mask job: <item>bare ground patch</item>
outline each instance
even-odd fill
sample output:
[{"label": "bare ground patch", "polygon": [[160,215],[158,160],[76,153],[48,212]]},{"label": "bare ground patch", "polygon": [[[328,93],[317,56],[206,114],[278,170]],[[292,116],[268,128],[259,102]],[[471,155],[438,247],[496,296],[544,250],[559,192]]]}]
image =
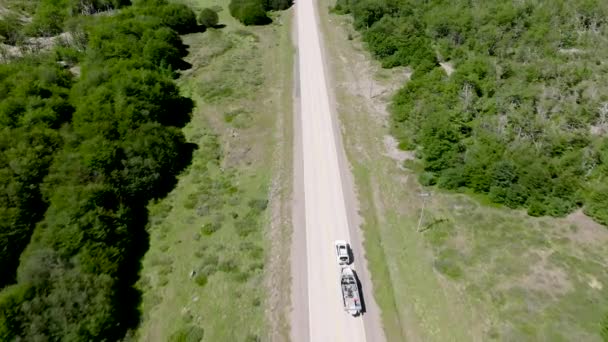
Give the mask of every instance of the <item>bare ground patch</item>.
[{"label": "bare ground patch", "polygon": [[397,140],[393,136],[389,135],[385,135],[383,139],[386,150],[387,155],[398,162],[402,165],[405,160],[411,160],[415,159],[414,152],[410,151],[404,151],[399,149]]},{"label": "bare ground patch", "polygon": [[566,234],[567,237],[573,241],[584,244],[597,245],[606,245],[608,242],[608,229],[600,224],[594,221],[580,210],[578,210],[570,215],[565,219],[571,224],[570,228]]},{"label": "bare ground patch", "polygon": [[530,269],[531,269],[530,273],[526,274],[511,282],[512,286],[516,284],[530,290],[543,292],[555,296],[563,295],[573,290],[573,283],[569,280],[569,276],[565,270],[559,267],[554,266],[548,263],[548,257],[551,252],[546,250],[542,251],[536,251],[536,255],[539,255],[539,260],[531,265]]}]

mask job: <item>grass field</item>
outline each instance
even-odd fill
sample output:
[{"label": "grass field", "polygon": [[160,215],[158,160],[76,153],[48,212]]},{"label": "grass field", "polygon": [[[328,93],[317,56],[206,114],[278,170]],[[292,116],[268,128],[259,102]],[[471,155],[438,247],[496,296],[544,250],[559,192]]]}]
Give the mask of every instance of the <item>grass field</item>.
[{"label": "grass field", "polygon": [[388,115],[385,108],[394,90],[405,82],[409,73],[407,69],[382,70],[371,60],[351,26],[348,17],[327,14],[333,0],[321,0],[320,13],[327,42],[326,47],[336,87],[336,100],[348,156],[353,168],[364,225],[366,254],[372,273],[376,298],[381,308],[388,341],[483,341],[490,340],[513,341],[600,341],[599,324],[608,309],[608,230],[578,212],[564,219],[528,217],[525,213],[488,205],[483,198],[423,188],[417,183],[410,155],[395,149],[388,135]]},{"label": "grass field", "polygon": [[[150,248],[144,258],[139,287],[143,291],[142,322],[136,337],[143,341],[227,341],[257,341],[288,334],[286,313],[289,305],[288,280],[273,256],[283,256],[287,252],[276,246],[286,246],[288,237],[279,213],[274,209],[283,192],[282,185],[287,183],[285,165],[290,166],[290,141],[283,140],[289,137],[291,111],[292,49],[290,38],[290,12],[277,13],[273,24],[265,27],[243,27],[228,15],[228,1],[185,1],[196,10],[209,7],[219,10],[221,28],[184,36],[184,43],[189,46],[188,61],[193,67],[184,72],[179,81],[183,92],[195,100],[196,106],[191,123],[184,129],[188,140],[198,145],[191,166],[180,176],[178,185],[168,197],[150,205]],[[275,293],[267,286],[269,282],[275,283]]]}]

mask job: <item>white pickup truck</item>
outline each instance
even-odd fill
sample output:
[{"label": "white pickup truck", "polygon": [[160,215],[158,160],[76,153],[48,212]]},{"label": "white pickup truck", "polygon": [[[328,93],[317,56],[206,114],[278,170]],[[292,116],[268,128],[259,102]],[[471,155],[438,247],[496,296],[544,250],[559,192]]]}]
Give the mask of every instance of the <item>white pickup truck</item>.
[{"label": "white pickup truck", "polygon": [[347,265],[351,262],[348,248],[348,244],[346,241],[342,240],[336,240],[335,242],[335,246],[337,258],[337,261],[339,265]]}]

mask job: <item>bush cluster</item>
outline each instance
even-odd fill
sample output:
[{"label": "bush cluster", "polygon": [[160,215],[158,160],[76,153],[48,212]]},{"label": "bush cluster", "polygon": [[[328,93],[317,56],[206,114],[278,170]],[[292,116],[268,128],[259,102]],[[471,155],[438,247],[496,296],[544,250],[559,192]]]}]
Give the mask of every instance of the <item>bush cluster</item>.
[{"label": "bush cluster", "polygon": [[[403,146],[416,149],[424,172],[419,178],[423,184],[487,194],[492,201],[514,208],[526,208],[531,216],[563,216],[580,207],[599,222],[608,223],[608,207],[606,199],[607,160],[608,138],[591,132],[608,128],[608,97],[595,95],[598,89],[605,90],[601,59],[608,54],[608,48],[596,49],[608,35],[608,24],[604,19],[608,11],[608,5],[601,1],[560,1],[550,4],[538,1],[515,4],[509,1],[479,2],[412,1],[366,0],[359,1],[339,0],[334,11],[353,14],[355,28],[359,30],[370,51],[387,67],[406,65],[414,70],[412,78],[394,97],[391,108],[393,133]],[[439,59],[451,63],[456,72],[448,76],[438,64]],[[593,55],[578,55],[593,50]]]},{"label": "bush cluster", "polygon": [[288,9],[293,4],[293,0],[231,0],[229,7],[230,13],[232,16],[246,25],[265,25],[271,23],[272,21],[268,15],[267,11],[276,11]]},{"label": "bush cluster", "polygon": [[0,127],[0,213],[0,286],[14,282],[20,254],[28,243],[34,226],[43,216],[45,208],[45,204],[42,198],[40,185],[47,173],[55,152],[62,147],[63,140],[57,129],[69,121],[74,110],[68,100],[72,79],[69,73],[55,63],[31,59],[9,64],[0,65]]},{"label": "bush cluster", "polygon": [[132,289],[141,255],[146,246],[146,205],[149,200],[163,196],[174,186],[176,174],[189,162],[191,151],[180,129],[188,120],[193,105],[191,100],[181,97],[173,80],[176,69],[182,67],[183,46],[177,32],[191,29],[188,22],[195,14],[162,2],[142,2],[113,16],[91,17],[85,27],[88,40],[86,51],[80,62],[82,75],[76,80],[56,63],[25,61],[20,64],[0,66],[0,180],[3,184],[0,200],[0,241],[2,280],[14,280],[16,262],[21,254],[15,283],[0,291],[0,340],[120,340],[127,329],[137,324],[137,295]]},{"label": "bush cluster", "polygon": [[32,21],[24,28],[27,35],[47,37],[56,35],[64,31],[64,25],[67,19],[82,14],[89,15],[97,12],[110,10],[119,8],[130,4],[130,0],[39,0],[36,9],[32,17]]},{"label": "bush cluster", "polygon": [[198,16],[198,22],[205,27],[214,27],[218,25],[219,19],[218,13],[212,9],[208,8],[202,9]]}]

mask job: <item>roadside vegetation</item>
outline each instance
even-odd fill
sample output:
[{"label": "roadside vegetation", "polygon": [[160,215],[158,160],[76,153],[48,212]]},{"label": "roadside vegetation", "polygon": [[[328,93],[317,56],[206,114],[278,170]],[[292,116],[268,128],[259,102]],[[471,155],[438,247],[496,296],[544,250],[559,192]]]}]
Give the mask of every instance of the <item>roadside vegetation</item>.
[{"label": "roadside vegetation", "polygon": [[[1,14],[4,26],[18,21],[18,25],[2,32],[4,43],[19,44],[23,42],[6,36],[26,37],[65,34],[72,38],[31,54],[12,56],[12,61],[0,65],[0,216],[0,287],[0,340],[120,340],[139,323],[138,305],[140,296],[133,286],[138,277],[139,262],[148,245],[146,204],[152,199],[162,198],[174,187],[178,173],[190,163],[194,145],[186,141],[181,129],[190,119],[193,101],[182,96],[175,82],[179,70],[189,67],[182,59],[186,51],[179,35],[200,30],[195,14],[189,7],[160,0],[139,0],[132,7],[121,1],[41,1],[30,2],[11,1]],[[93,16],[89,14],[119,8],[113,15]]]},{"label": "roadside vegetation", "polygon": [[[289,299],[288,284],[270,260],[278,258],[281,265],[285,265],[288,237],[282,233],[276,235],[277,219],[272,211],[274,192],[278,191],[274,182],[280,170],[290,165],[277,150],[282,143],[288,151],[289,142],[278,137],[291,114],[291,78],[292,66],[289,13],[272,13],[273,24],[259,27],[245,27],[229,14],[227,1],[219,2],[189,0],[183,2],[201,13],[207,7],[217,14],[216,28],[183,36],[189,51],[186,61],[192,66],[178,78],[181,92],[194,100],[196,104],[191,121],[184,129],[186,140],[200,147],[193,154],[191,165],[180,175],[177,186],[168,196],[149,205],[150,219],[147,231],[150,235],[150,247],[144,258],[141,276],[137,286],[144,293],[141,307],[142,323],[135,336],[141,341],[198,341],[202,338],[209,341],[266,341],[277,335],[279,340],[286,340]],[[274,249],[273,244],[282,245],[281,249]]]},{"label": "roadside vegetation", "polygon": [[[346,128],[346,146],[360,193],[367,254],[388,338],[420,340],[505,340],[536,341],[580,340],[597,341],[606,340],[608,300],[606,206],[606,135],[602,76],[606,76],[604,45],[608,33],[604,19],[606,5],[600,1],[536,3],[486,2],[441,2],[327,1],[334,14],[349,13],[349,17],[329,15],[332,27],[326,27],[337,68],[339,110]],[[394,150],[390,143],[378,144],[378,137],[391,133],[404,151]],[[362,58],[360,47],[364,47],[384,69],[376,68]],[[402,88],[394,94],[393,83],[401,82]],[[390,114],[384,118],[382,108],[388,104]]]},{"label": "roadside vegetation", "polygon": [[[486,194],[489,200],[513,208],[525,207],[531,216],[564,216],[581,207],[599,223],[608,224],[607,176],[608,150],[608,106],[603,79],[607,72],[604,60],[608,53],[604,47],[608,38],[607,5],[602,1],[562,1],[547,3],[535,1],[517,4],[507,1],[474,4],[437,1],[421,4],[411,1],[397,4],[389,1],[337,1],[336,11],[353,14],[355,28],[361,30],[363,39],[374,56],[381,60],[384,67],[409,66],[414,70],[412,78],[394,98],[392,106],[393,134],[399,139],[402,149],[416,149],[421,171],[419,178],[424,185],[437,185],[442,188]],[[454,72],[448,75],[440,63],[449,63]]]},{"label": "roadside vegetation", "polygon": [[271,23],[272,20],[269,15],[269,11],[278,11],[288,9],[293,4],[293,0],[231,0],[229,7],[230,13],[231,15],[245,25],[265,25]]},{"label": "roadside vegetation", "polygon": [[[270,261],[266,251],[286,239],[285,230],[269,232],[268,206],[272,204],[271,179],[282,163],[276,144],[282,121],[291,113],[291,54],[288,16],[272,12],[273,25],[248,31],[217,4],[196,1],[170,2],[163,0],[110,1],[100,0],[8,0],[0,6],[0,219],[0,341],[85,340],[150,340],[198,341],[202,339],[258,341],[271,333],[286,336],[284,317],[268,322],[267,317],[280,315],[288,307],[287,282]],[[194,297],[198,305],[191,312],[183,305]],[[281,293],[270,294],[270,280]],[[274,250],[275,254],[285,258],[286,251]]]}]

